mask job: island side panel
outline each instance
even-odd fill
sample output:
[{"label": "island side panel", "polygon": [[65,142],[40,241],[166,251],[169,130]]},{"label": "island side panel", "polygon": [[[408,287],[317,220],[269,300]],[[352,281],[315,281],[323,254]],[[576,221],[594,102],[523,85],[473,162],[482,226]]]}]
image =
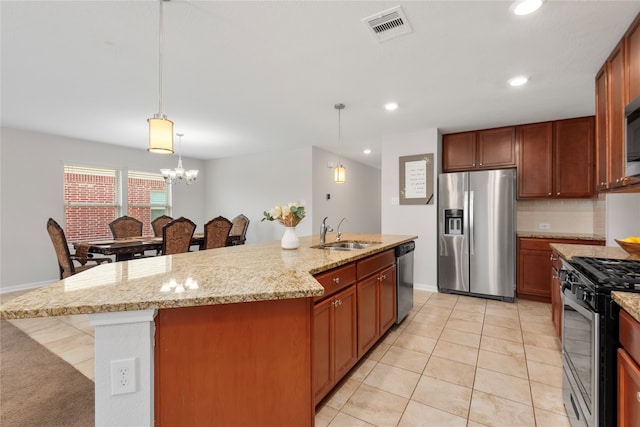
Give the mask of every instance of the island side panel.
[{"label": "island side panel", "polygon": [[313,306],[312,298],[293,299],[158,310],[156,319],[155,376],[155,426],[194,425],[222,425],[314,426],[314,405],[312,387],[311,342]]}]

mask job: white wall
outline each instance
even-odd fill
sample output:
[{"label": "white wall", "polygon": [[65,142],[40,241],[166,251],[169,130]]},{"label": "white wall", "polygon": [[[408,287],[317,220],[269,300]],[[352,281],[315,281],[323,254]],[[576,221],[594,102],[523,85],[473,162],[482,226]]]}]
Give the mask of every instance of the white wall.
[{"label": "white wall", "polygon": [[[156,172],[165,167],[176,167],[178,157],[153,154],[141,150],[7,128],[2,128],[0,136],[0,188],[1,192],[0,217],[0,292],[36,286],[58,280],[58,269],[55,254],[46,229],[46,220],[51,216],[64,227],[63,188],[63,164],[68,163],[81,165],[126,168],[139,171]],[[203,161],[184,158],[183,163],[189,168],[200,169],[200,176],[197,182],[191,186],[177,185],[173,187],[173,217],[185,216],[194,221],[201,231],[204,220],[204,206],[206,173]]]},{"label": "white wall", "polygon": [[[347,218],[340,228],[340,232],[375,233],[381,233],[380,202],[381,198],[381,170],[347,159],[341,159],[346,171],[346,181],[342,184],[335,184],[334,179],[334,169],[327,166],[329,162],[336,165],[338,158],[336,154],[317,148],[313,148],[313,234],[318,234],[323,217],[328,217],[327,223],[336,230],[341,218]],[[327,239],[332,238],[333,234],[329,233]],[[329,193],[330,198],[326,199]]]},{"label": "white wall", "polygon": [[310,215],[313,210],[311,162],[312,152],[311,148],[304,149],[260,153],[246,156],[209,160],[206,164],[206,203],[205,212],[208,220],[220,215],[230,219],[241,213],[248,217],[250,222],[247,232],[247,243],[266,241],[280,239],[284,231],[282,225],[277,222],[261,222],[264,212],[279,204],[285,204],[291,202],[303,202],[307,211],[307,217],[297,226],[296,231],[299,236],[312,234],[312,223]]},{"label": "white wall", "polygon": [[[349,222],[343,224],[340,231],[380,233],[380,170],[352,161],[343,162],[347,170],[347,183],[336,185],[333,181],[333,170],[326,167],[328,161],[337,161],[336,155],[317,148],[304,148],[297,150],[270,152],[207,161],[206,170],[207,181],[206,216],[210,218],[221,215],[230,219],[242,212],[251,220],[247,234],[247,243],[275,240],[282,238],[283,226],[276,222],[261,222],[263,212],[278,204],[304,201],[307,215],[295,230],[299,236],[318,234],[320,223],[325,216],[330,216],[328,223],[336,227],[342,217],[347,217]],[[331,193],[331,199],[327,202],[325,195]]]},{"label": "white wall", "polygon": [[618,246],[614,239],[620,240],[630,236],[640,236],[640,193],[631,193],[627,194],[606,194],[606,228],[607,246]]},{"label": "white wall", "polygon": [[[383,137],[382,152],[382,186],[381,190],[382,234],[389,234],[418,235],[414,257],[414,286],[417,288],[437,290],[437,203],[437,177],[440,154],[441,137],[437,129],[429,129],[412,133]],[[434,203],[429,205],[394,205],[391,200],[399,197],[399,157],[417,154],[434,153]]]}]

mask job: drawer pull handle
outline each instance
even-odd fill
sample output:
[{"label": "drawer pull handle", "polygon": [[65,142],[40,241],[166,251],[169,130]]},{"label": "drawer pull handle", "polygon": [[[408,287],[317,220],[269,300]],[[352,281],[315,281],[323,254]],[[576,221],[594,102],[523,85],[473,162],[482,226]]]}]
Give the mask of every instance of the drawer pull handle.
[{"label": "drawer pull handle", "polygon": [[336,278],[333,278],[334,283],[339,284],[340,282],[340,278],[338,277],[334,277]]},{"label": "drawer pull handle", "polygon": [[637,392],[636,395],[637,400],[640,402],[640,392]]},{"label": "drawer pull handle", "polygon": [[382,275],[381,278],[381,280],[386,280],[386,275]]}]

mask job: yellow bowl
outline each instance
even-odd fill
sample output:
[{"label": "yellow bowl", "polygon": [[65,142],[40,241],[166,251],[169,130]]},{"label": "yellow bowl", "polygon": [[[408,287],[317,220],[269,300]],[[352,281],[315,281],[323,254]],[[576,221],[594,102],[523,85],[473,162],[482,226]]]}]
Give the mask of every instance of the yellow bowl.
[{"label": "yellow bowl", "polygon": [[627,252],[632,255],[640,256],[640,243],[633,243],[615,239],[616,243],[623,249]]}]

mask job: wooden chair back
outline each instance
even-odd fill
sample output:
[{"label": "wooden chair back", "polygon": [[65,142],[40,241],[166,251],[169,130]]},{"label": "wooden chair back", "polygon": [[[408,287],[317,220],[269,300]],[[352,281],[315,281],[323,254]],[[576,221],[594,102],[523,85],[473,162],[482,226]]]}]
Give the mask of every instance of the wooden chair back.
[{"label": "wooden chair back", "polygon": [[142,236],[143,223],[137,219],[125,215],[118,218],[113,221],[109,224],[113,237],[117,239]]},{"label": "wooden chair back", "polygon": [[173,218],[169,216],[165,215],[161,215],[163,216],[158,217],[152,221],[151,220],[151,224],[154,234],[155,237],[161,237],[162,235],[162,230],[164,226],[173,220]]},{"label": "wooden chair back", "polygon": [[232,222],[222,216],[218,216],[205,224],[204,229],[204,242],[200,249],[212,249],[226,246],[227,240],[232,227]]},{"label": "wooden chair back", "polygon": [[75,267],[72,260],[64,231],[55,220],[49,218],[47,222],[47,230],[50,237],[57,257],[60,273],[60,279],[70,276],[75,274]]},{"label": "wooden chair back", "polygon": [[232,220],[232,227],[229,235],[231,239],[233,245],[237,245],[244,244],[246,238],[246,234],[250,220],[244,214],[240,214]]},{"label": "wooden chair back", "polygon": [[170,222],[164,226],[162,231],[163,235],[162,255],[170,255],[188,252],[191,245],[191,242],[196,226],[192,221],[183,217],[181,217]]}]

